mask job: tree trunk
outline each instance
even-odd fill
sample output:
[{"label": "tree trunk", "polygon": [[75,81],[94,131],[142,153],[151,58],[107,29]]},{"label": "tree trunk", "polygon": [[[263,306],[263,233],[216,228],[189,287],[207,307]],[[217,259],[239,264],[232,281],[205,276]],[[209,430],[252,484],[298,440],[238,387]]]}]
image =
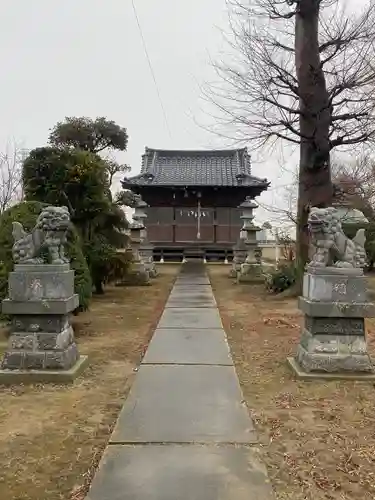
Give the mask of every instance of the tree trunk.
[{"label": "tree trunk", "polygon": [[96,294],[103,295],[104,293],[103,283],[101,279],[96,279],[94,280],[95,292]]},{"label": "tree trunk", "polygon": [[300,101],[300,131],[301,135],[299,177],[297,236],[297,259],[298,267],[302,272],[308,259],[308,248],[309,238],[307,224],[307,220],[310,208],[314,206],[321,207],[329,206],[332,202],[333,190],[331,178],[329,132],[332,110],[326,86],[325,77],[321,65],[318,36],[319,10],[320,0],[300,0],[296,15],[295,26],[295,59]]}]

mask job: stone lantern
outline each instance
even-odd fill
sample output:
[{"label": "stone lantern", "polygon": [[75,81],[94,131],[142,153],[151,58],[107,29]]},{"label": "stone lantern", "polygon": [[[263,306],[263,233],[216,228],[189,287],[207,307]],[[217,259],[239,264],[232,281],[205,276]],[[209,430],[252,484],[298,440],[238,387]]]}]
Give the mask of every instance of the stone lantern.
[{"label": "stone lantern", "polygon": [[[153,259],[153,251],[154,247],[149,243],[148,238],[146,224],[147,215],[146,210],[148,206],[141,198],[137,203],[135,207],[135,211],[133,215],[133,230],[135,238],[139,240],[139,244],[137,250],[139,258],[143,263],[147,272],[151,278],[156,277],[158,273]],[[139,234],[135,233],[139,230]]]},{"label": "stone lantern", "polygon": [[257,234],[262,229],[253,223],[255,216],[254,211],[258,206],[253,199],[247,196],[245,200],[239,207],[242,211],[241,219],[243,223],[240,235],[240,238],[243,242],[246,249],[246,254],[245,261],[241,263],[240,268],[237,272],[237,279],[241,282],[256,282],[263,281],[262,262],[262,252],[257,239]]},{"label": "stone lantern", "polygon": [[145,223],[145,221],[147,218],[146,208],[148,207],[147,203],[140,199],[135,206],[135,210],[133,216],[133,230],[139,230],[139,237],[142,241],[147,238],[147,233]]},{"label": "stone lantern", "polygon": [[[233,256],[232,267],[228,276],[232,278],[236,278],[241,269],[241,265],[245,262],[247,254],[246,239],[246,231],[245,233],[242,227],[236,244],[233,248]],[[241,204],[240,206],[237,208],[241,208]]]}]

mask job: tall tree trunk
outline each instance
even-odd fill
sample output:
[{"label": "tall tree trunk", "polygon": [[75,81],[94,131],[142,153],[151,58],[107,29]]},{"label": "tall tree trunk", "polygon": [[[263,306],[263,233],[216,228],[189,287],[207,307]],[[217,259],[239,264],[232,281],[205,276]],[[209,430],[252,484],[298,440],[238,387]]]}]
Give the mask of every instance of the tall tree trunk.
[{"label": "tall tree trunk", "polygon": [[299,270],[303,269],[308,259],[308,245],[309,239],[307,227],[307,220],[309,211],[312,206],[322,207],[331,205],[333,193],[330,164],[330,148],[329,132],[332,110],[330,103],[320,59],[318,33],[320,0],[300,0],[296,15],[295,28],[295,59],[300,101],[300,130],[301,138],[300,153],[298,207],[297,238],[297,259]]}]

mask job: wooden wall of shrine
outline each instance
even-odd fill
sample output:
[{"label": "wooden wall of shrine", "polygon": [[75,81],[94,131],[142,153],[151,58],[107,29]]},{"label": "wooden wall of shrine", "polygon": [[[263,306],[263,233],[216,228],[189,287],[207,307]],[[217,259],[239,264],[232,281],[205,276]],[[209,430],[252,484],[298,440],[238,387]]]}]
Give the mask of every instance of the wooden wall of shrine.
[{"label": "wooden wall of shrine", "polygon": [[[198,224],[198,208],[195,206],[191,207],[152,207],[147,210],[148,216],[146,223],[148,231],[148,238],[153,244],[163,243],[184,244],[188,243],[217,244],[234,244],[238,239],[240,230],[242,226],[242,222],[240,218],[241,213],[239,209],[230,207],[222,207],[216,208],[202,207],[200,211],[200,224]],[[200,229],[200,238],[198,238],[198,232]]]},{"label": "wooden wall of shrine", "polygon": [[[261,194],[263,188],[241,186],[229,188],[224,186],[192,187],[180,188],[149,186],[134,186],[131,190],[141,195],[143,199],[149,206],[146,210],[148,216],[145,222],[147,227],[148,239],[154,246],[154,254],[157,258],[168,253],[178,258],[189,253],[223,258],[231,255],[233,247],[239,239],[242,222],[240,218],[242,212],[237,207],[249,196],[255,197]],[[200,238],[198,238],[198,205],[199,201],[201,205],[200,230]]]}]

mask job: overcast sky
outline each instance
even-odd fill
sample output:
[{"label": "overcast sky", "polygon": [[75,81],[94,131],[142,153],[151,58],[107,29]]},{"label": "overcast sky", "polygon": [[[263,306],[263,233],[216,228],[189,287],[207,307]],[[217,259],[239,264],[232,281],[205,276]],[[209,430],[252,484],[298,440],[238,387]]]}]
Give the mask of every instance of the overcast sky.
[{"label": "overcast sky", "polygon": [[[29,149],[46,144],[49,128],[66,116],[106,116],[129,130],[129,150],[119,159],[131,165],[133,174],[139,173],[141,157],[145,147],[179,149],[225,147],[220,139],[210,134],[197,124],[207,122],[206,110],[202,100],[200,86],[213,78],[213,71],[209,62],[224,46],[221,30],[226,28],[226,0],[135,0],[139,18],[160,91],[167,118],[168,127],[165,122],[143,47],[131,0],[0,0],[0,52],[1,74],[0,115],[0,144],[3,151],[7,141],[13,138]],[[254,175],[267,176],[274,188],[260,198],[265,203],[274,205],[276,188],[291,181],[280,169],[280,157],[259,162],[255,155],[253,165]],[[265,220],[271,216],[260,209],[258,217]],[[287,154],[284,161],[293,167],[293,162]]]}]

